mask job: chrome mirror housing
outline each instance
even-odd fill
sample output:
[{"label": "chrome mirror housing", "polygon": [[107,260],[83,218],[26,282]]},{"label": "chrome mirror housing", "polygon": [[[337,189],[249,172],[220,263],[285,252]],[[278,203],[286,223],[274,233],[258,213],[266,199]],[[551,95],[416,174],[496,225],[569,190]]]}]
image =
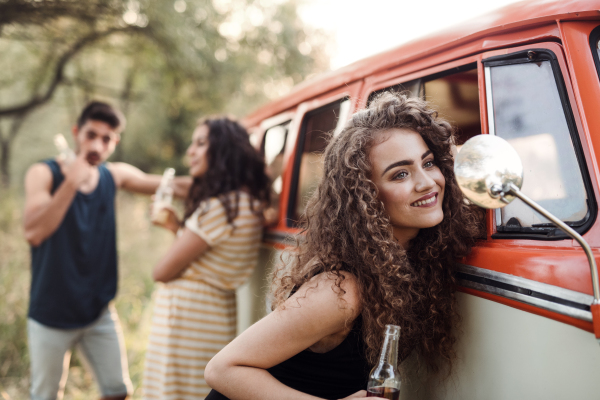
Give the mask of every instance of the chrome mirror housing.
[{"label": "chrome mirror housing", "polygon": [[458,183],[466,197],[474,203],[484,208],[493,209],[504,207],[516,197],[507,190],[510,184],[520,189],[523,183],[523,167],[520,157],[510,144],[497,136],[489,135],[478,135],[468,140],[462,147],[455,160],[455,173]]}]

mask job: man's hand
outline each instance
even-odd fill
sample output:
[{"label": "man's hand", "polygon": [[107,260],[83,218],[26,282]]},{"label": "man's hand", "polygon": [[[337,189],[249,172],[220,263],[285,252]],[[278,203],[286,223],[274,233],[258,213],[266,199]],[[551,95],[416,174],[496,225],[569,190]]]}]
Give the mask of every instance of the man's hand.
[{"label": "man's hand", "polygon": [[56,161],[60,163],[61,170],[67,182],[68,182],[76,188],[78,188],[91,177],[92,172],[93,168],[89,163],[86,158],[86,154],[82,152],[75,158],[76,159],[68,164],[68,165],[60,160]]}]

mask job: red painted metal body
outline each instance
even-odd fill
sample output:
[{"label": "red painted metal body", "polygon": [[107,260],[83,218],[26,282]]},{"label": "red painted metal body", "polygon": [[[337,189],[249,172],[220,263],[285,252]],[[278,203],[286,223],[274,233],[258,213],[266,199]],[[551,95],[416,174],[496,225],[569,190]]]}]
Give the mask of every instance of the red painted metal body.
[{"label": "red painted metal body", "polygon": [[[600,173],[597,156],[600,151],[600,82],[590,46],[590,32],[600,25],[600,1],[524,1],[507,7],[454,28],[438,33],[355,63],[337,71],[330,72],[298,86],[290,94],[259,109],[245,118],[245,124],[259,136],[264,134],[266,119],[285,113],[292,119],[283,161],[283,185],[280,200],[279,222],[268,230],[272,234],[290,234],[298,231],[286,223],[287,208],[290,198],[293,169],[298,152],[295,147],[303,117],[308,112],[337,99],[350,97],[352,112],[365,106],[370,92],[472,63],[477,63],[481,128],[481,133],[488,133],[488,119],[482,59],[532,48],[545,48],[556,54],[588,170],[593,196],[600,201]],[[524,239],[494,239],[495,226],[491,210],[488,214],[488,233],[463,263],[477,267],[591,295],[592,291],[591,276],[586,256],[577,243],[570,239],[547,241]],[[592,323],[506,298],[472,289],[462,288],[464,292],[591,331]],[[596,220],[583,236],[592,248],[598,263],[600,263],[600,217]],[[596,324],[600,324],[600,310],[592,310]],[[281,248],[282,244],[275,241],[271,245]]]}]

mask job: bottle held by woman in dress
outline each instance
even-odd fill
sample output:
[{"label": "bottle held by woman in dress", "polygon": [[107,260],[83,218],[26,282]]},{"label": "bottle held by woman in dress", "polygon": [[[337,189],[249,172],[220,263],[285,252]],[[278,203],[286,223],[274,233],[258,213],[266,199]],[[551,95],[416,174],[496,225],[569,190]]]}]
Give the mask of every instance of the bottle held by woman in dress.
[{"label": "bottle held by woman in dress", "polygon": [[155,194],[151,215],[151,221],[158,224],[165,224],[168,218],[168,211],[164,208],[171,206],[173,198],[173,188],[172,184],[174,179],[175,171],[173,168],[167,168],[164,172],[159,186]]},{"label": "bottle held by woman in dress", "polygon": [[398,347],[400,332],[400,327],[395,325],[386,325],[386,330],[383,344],[378,363],[370,372],[367,390],[367,397],[378,397],[393,400],[398,400],[400,391],[401,380],[397,369],[398,355]]}]

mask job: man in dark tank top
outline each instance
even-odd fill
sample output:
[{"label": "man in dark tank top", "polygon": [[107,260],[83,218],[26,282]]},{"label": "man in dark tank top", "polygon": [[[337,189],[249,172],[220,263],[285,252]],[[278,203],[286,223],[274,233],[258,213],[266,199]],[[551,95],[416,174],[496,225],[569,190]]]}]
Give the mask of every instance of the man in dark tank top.
[{"label": "man in dark tank top", "polygon": [[[140,193],[153,194],[160,183],[161,176],[147,174],[129,164],[105,162],[114,151],[126,122],[121,113],[106,103],[92,102],[84,108],[73,130],[75,157],[61,157],[37,163],[30,167],[25,178],[26,197],[24,215],[25,237],[31,246],[32,262],[32,275],[28,321],[28,334],[31,365],[31,383],[30,392],[32,400],[61,398],[68,371],[68,358],[73,347],[77,344],[92,367],[103,399],[125,399],[131,388],[122,335],[117,315],[111,302],[117,291],[117,263],[114,197],[118,188]],[[184,176],[175,181],[175,195],[185,196],[191,180]]]}]

